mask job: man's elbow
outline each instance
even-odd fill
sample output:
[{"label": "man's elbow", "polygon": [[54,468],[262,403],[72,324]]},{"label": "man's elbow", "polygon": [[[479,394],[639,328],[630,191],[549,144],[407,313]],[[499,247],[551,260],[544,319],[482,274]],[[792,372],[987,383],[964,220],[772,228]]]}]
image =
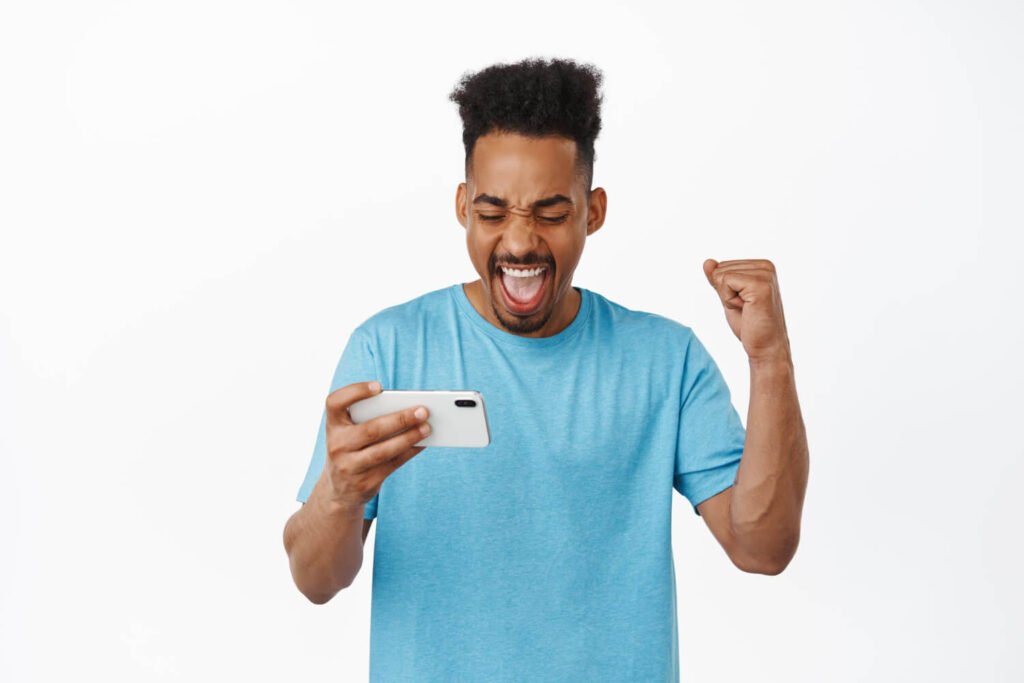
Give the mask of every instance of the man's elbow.
[{"label": "man's elbow", "polygon": [[737,565],[743,572],[750,573],[774,576],[782,573],[787,565],[783,564],[776,564],[772,565],[768,564],[761,564],[759,565]]},{"label": "man's elbow", "polygon": [[320,594],[302,591],[304,596],[312,603],[318,605],[323,605],[330,601],[337,593],[329,594]]},{"label": "man's elbow", "polygon": [[332,591],[326,591],[318,590],[312,587],[301,585],[293,571],[293,579],[297,588],[311,603],[319,605],[327,603],[338,593],[347,588],[351,584],[345,584]]},{"label": "man's elbow", "polygon": [[774,576],[782,573],[788,565],[789,561],[762,561],[740,560],[733,559],[733,562],[736,567],[747,573],[770,575]]},{"label": "man's elbow", "polygon": [[791,543],[783,544],[772,554],[760,556],[755,556],[739,554],[730,558],[735,566],[743,572],[775,576],[782,573],[788,566],[795,555],[798,544],[798,540]]},{"label": "man's elbow", "polygon": [[299,565],[299,561],[294,554],[290,553],[288,557],[289,566],[294,585],[301,594],[314,604],[321,605],[330,601],[336,594],[351,584],[346,584],[340,585],[334,592],[327,592],[319,590],[308,584],[312,583],[309,572]]},{"label": "man's elbow", "polygon": [[322,584],[316,585],[311,576],[306,576],[292,564],[292,577],[297,589],[313,604],[321,605],[326,603],[333,599],[337,594],[351,585],[351,581],[346,583],[341,584],[336,587],[326,586]]}]

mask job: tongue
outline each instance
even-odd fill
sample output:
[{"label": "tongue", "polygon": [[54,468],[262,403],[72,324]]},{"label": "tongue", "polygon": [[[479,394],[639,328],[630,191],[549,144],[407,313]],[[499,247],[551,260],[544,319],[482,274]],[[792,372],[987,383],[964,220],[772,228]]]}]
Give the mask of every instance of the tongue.
[{"label": "tongue", "polygon": [[539,291],[542,285],[544,278],[544,273],[535,276],[525,277],[518,277],[506,275],[503,272],[502,277],[507,291],[513,299],[518,302],[525,303],[533,299]]}]

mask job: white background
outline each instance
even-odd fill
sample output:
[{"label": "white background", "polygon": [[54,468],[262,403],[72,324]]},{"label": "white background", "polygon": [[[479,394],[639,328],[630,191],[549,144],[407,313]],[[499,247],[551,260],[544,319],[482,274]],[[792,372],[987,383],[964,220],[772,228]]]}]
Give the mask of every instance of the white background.
[{"label": "white background", "polygon": [[0,680],[366,680],[373,535],[357,582],[322,607],[307,602],[292,584],[281,536],[311,454],[328,383],[351,328],[379,309],[475,277],[454,212],[455,188],[462,179],[461,123],[447,95],[464,71],[530,56],[569,56],[605,71],[604,127],[596,143],[595,183],[608,191],[608,222],[589,241],[573,282],[632,308],[660,313],[693,327],[723,370],[745,424],[749,385],[746,357],[700,267],[703,259],[769,258],[778,270],[812,460],[800,550],[783,575],[750,575],[735,569],[685,499],[676,497],[673,528],[678,583],[681,667],[685,681],[1009,681],[1023,678],[1020,582],[1022,321],[1020,261],[1024,140],[1024,5],[1018,2],[807,2],[410,4],[180,1],[176,2],[4,2],[0,11],[0,449]]}]

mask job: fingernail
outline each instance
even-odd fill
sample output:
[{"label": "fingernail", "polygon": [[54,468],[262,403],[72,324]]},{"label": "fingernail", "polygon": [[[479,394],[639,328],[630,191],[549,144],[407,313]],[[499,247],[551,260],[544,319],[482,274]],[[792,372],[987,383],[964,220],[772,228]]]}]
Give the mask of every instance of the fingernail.
[{"label": "fingernail", "polygon": [[371,391],[375,392],[380,391],[382,390],[382,386],[380,382],[379,381],[375,381],[370,384],[370,387]]},{"label": "fingernail", "polygon": [[430,426],[429,424],[424,424],[419,427],[419,429],[420,433],[424,436],[428,435],[431,431]]},{"label": "fingernail", "polygon": [[423,419],[427,416],[427,412],[425,408],[421,406],[414,411],[414,415],[419,419]]}]

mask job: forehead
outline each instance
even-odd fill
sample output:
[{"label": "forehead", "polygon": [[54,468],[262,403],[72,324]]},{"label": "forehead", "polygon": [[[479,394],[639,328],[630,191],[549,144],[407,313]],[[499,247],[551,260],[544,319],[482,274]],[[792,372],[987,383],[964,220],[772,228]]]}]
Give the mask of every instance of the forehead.
[{"label": "forehead", "polygon": [[482,192],[517,203],[529,203],[536,199],[559,193],[571,196],[576,189],[576,144],[574,140],[559,136],[531,137],[513,133],[489,133],[478,138],[473,149],[469,181],[475,193]]}]

